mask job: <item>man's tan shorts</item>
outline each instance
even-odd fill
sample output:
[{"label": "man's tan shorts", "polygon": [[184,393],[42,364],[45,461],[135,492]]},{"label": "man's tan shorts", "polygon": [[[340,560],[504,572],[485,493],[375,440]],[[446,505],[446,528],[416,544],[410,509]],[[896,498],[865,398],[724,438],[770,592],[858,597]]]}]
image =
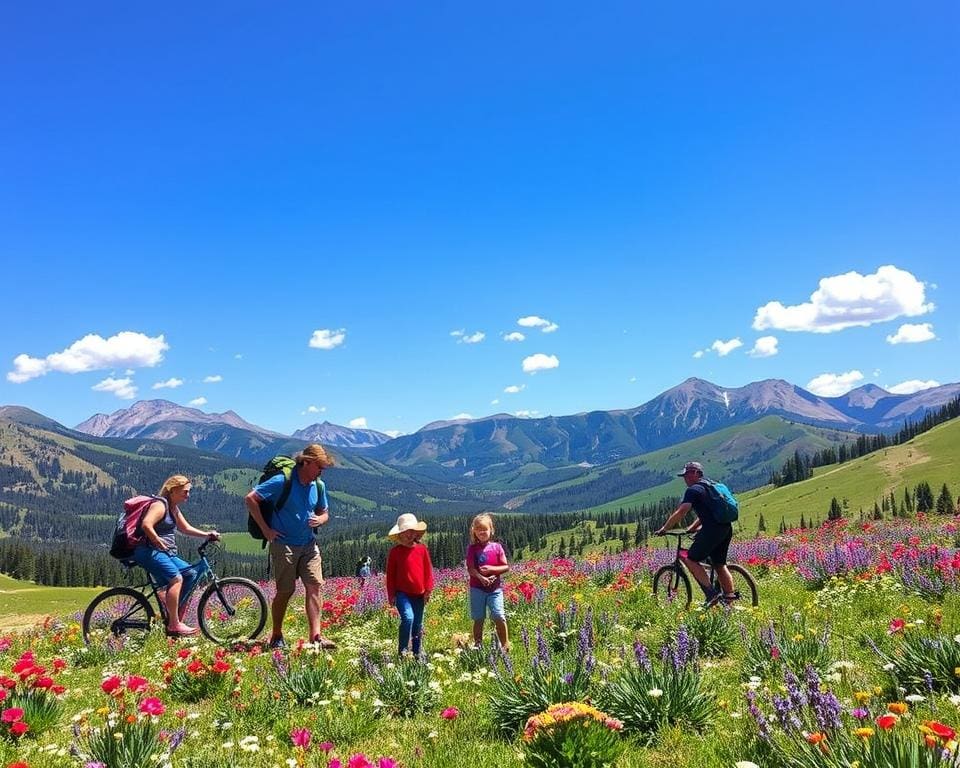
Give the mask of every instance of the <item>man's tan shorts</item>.
[{"label": "man's tan shorts", "polygon": [[304,585],[323,585],[322,562],[319,547],[315,542],[302,546],[292,546],[276,541],[269,544],[269,555],[278,593],[292,593],[295,588],[297,578],[301,579]]}]

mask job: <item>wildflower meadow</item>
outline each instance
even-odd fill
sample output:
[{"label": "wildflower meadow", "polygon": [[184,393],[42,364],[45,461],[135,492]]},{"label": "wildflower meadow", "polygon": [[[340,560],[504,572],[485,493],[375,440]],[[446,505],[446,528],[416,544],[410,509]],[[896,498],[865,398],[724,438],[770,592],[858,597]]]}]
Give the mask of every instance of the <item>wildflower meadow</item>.
[{"label": "wildflower meadow", "polygon": [[484,647],[470,648],[465,573],[442,570],[427,610],[423,658],[396,657],[397,616],[387,604],[382,579],[330,579],[324,589],[324,632],[339,644],[334,652],[294,639],[305,634],[302,597],[295,598],[285,631],[289,647],[273,651],[260,642],[224,649],[201,639],[169,640],[160,627],[146,636],[87,648],[80,634],[80,604],[74,614],[52,617],[31,631],[0,636],[0,768],[241,768],[367,768],[642,767],[669,764],[745,768],[775,766],[960,766],[956,734],[960,722],[960,520],[922,518],[881,522],[836,521],[818,528],[735,542],[731,557],[755,573],[761,598],[757,608],[735,603],[704,610],[656,600],[650,574],[674,556],[666,542],[609,557],[517,563],[506,579],[511,645],[503,654],[491,631]]}]

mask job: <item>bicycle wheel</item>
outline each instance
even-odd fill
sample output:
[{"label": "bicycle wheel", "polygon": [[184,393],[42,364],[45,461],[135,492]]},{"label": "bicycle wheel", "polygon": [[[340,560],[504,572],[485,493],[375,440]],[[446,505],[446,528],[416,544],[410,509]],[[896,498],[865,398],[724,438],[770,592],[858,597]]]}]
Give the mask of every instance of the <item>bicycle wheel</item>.
[{"label": "bicycle wheel", "polygon": [[727,564],[733,580],[734,589],[740,593],[742,599],[749,599],[751,606],[756,607],[758,604],[758,593],[755,581],[747,569],[738,564]]},{"label": "bicycle wheel", "polygon": [[239,641],[254,640],[262,631],[267,621],[267,606],[266,599],[259,587],[253,581],[238,577],[227,577],[213,582],[205,589],[198,602],[197,613],[200,628],[204,635],[213,642],[224,644]]},{"label": "bicycle wheel", "polygon": [[109,589],[95,597],[85,610],[82,622],[83,639],[89,645],[101,644],[106,645],[125,637],[140,637],[144,639],[153,624],[156,614],[146,597],[141,593],[129,587],[118,587]]},{"label": "bicycle wheel", "polygon": [[655,574],[653,580],[653,591],[655,596],[672,602],[680,601],[685,608],[690,606],[692,599],[691,585],[688,575],[682,570],[672,565],[668,565],[660,568]]}]

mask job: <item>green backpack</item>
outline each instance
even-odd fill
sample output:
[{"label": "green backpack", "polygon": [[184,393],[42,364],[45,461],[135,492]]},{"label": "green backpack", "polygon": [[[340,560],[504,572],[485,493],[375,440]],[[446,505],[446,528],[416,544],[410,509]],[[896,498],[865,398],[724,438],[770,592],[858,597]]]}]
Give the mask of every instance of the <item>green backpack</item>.
[{"label": "green backpack", "polygon": [[[289,497],[292,485],[292,474],[296,467],[296,463],[290,456],[278,455],[269,460],[264,467],[257,484],[261,483],[278,474],[283,474],[284,478],[283,488],[279,497],[276,502],[265,499],[259,500],[259,509],[265,523],[272,528],[272,520],[274,513],[282,509]],[[266,540],[260,526],[248,512],[248,532],[251,537],[264,543],[262,547],[266,547]],[[322,498],[324,485],[322,480],[318,478],[315,482],[318,490],[318,498]]]}]

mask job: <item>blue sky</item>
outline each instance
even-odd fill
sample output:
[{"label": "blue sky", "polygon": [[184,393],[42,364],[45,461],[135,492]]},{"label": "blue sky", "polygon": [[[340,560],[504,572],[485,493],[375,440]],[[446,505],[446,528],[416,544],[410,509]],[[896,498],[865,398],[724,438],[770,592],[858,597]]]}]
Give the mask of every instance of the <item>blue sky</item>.
[{"label": "blue sky", "polygon": [[8,4],[0,11],[0,244],[5,290],[0,403],[25,405],[69,425],[156,396],[216,413],[231,409],[253,422],[285,433],[321,420],[406,433],[434,420],[502,412],[541,415],[633,407],[693,375],[730,387],[776,377],[831,395],[868,382],[904,391],[956,381],[960,333],[960,141],[960,7],[932,2],[906,13],[901,3],[681,5],[666,9],[635,3],[544,3],[198,4],[156,7],[108,3]]}]

